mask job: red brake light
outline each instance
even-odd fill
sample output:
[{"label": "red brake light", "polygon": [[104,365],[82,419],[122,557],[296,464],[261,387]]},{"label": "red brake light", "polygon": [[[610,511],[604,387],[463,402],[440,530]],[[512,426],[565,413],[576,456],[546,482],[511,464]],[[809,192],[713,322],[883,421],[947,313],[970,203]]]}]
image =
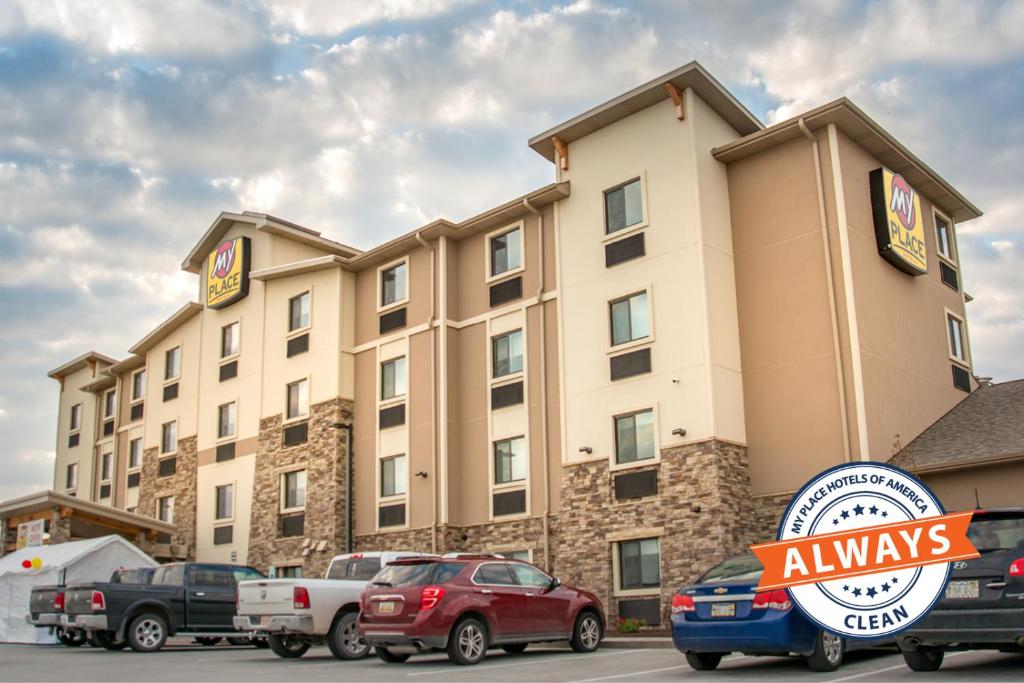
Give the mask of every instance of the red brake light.
[{"label": "red brake light", "polygon": [[63,611],[65,608],[65,593],[61,591],[56,593],[54,597],[54,609],[58,611]]},{"label": "red brake light", "polygon": [[771,609],[781,611],[791,610],[792,604],[786,591],[781,589],[769,592],[767,591],[756,594],[752,605],[752,609]]},{"label": "red brake light", "polygon": [[696,611],[695,603],[691,595],[674,594],[671,609],[671,614],[676,614]]},{"label": "red brake light", "polygon": [[1016,560],[1010,564],[1008,572],[1010,576],[1024,576],[1024,557],[1023,557]]},{"label": "red brake light", "polygon": [[425,586],[421,592],[421,597],[420,608],[424,610],[434,608],[441,600],[445,593],[445,589],[440,586]]},{"label": "red brake light", "polygon": [[310,600],[308,592],[305,587],[294,587],[293,592],[293,605],[294,609],[310,609]]},{"label": "red brake light", "polygon": [[99,591],[93,591],[91,595],[91,609],[94,611],[105,611],[105,598],[103,593]]}]

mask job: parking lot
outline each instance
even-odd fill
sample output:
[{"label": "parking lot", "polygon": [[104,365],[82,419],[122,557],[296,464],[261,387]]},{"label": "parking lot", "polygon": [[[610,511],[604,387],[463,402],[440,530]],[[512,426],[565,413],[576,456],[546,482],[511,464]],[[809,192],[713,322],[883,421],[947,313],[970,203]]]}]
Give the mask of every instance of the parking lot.
[{"label": "parking lot", "polygon": [[143,655],[130,652],[111,652],[88,648],[73,649],[55,646],[1,645],[0,650],[0,681],[242,681],[410,681],[549,681],[553,682],[742,680],[863,681],[929,680],[1020,681],[1024,672],[1024,655],[983,652],[949,653],[941,671],[933,674],[912,673],[897,653],[885,651],[852,653],[840,671],[829,674],[811,672],[800,658],[755,658],[734,656],[723,661],[718,671],[701,673],[689,670],[681,654],[672,649],[601,649],[595,654],[579,655],[558,647],[532,647],[521,655],[508,655],[495,650],[485,662],[473,667],[456,667],[440,655],[415,657],[404,664],[388,665],[373,657],[357,662],[342,662],[332,658],[326,648],[315,648],[299,660],[281,660],[266,649],[172,645],[160,653]]}]

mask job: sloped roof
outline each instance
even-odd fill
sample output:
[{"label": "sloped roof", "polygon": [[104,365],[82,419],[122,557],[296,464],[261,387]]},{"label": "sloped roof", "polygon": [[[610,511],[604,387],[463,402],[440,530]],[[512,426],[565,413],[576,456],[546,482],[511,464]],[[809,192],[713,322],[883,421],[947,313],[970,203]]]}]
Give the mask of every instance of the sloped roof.
[{"label": "sloped roof", "polygon": [[138,355],[144,354],[182,324],[200,312],[204,308],[201,304],[194,302],[189,302],[179,309],[167,319],[150,332],[141,340],[129,349],[130,353]]},{"label": "sloped roof", "polygon": [[1024,379],[990,385],[983,385],[930,426],[891,459],[889,463],[913,471],[922,471],[968,467],[1014,459],[1024,459]]},{"label": "sloped roof", "polygon": [[114,359],[94,351],[90,351],[50,371],[48,376],[55,379],[60,379],[80,369],[85,367],[91,362],[96,362],[111,365],[118,363]]}]

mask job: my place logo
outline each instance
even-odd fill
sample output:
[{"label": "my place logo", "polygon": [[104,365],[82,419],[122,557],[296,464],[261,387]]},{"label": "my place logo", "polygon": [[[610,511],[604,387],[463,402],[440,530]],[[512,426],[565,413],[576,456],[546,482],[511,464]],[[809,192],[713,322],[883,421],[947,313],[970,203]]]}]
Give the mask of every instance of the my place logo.
[{"label": "my place logo", "polygon": [[944,593],[952,562],[979,556],[966,535],[973,512],[945,513],[936,496],[921,482],[900,468],[874,463],[852,463],[823,472],[802,488],[794,497],[780,523],[777,541],[751,547],[765,567],[757,591],[787,589],[793,601],[812,622],[833,633],[852,638],[882,638],[904,630],[925,615]]}]

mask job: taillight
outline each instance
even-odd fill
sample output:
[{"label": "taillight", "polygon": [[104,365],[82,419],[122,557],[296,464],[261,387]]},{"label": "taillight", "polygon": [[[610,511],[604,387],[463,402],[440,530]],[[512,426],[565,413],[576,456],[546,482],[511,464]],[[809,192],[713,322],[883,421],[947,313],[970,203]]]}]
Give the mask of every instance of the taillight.
[{"label": "taillight", "polygon": [[420,607],[422,609],[430,609],[438,605],[445,593],[445,589],[440,586],[427,586],[422,589]]},{"label": "taillight", "polygon": [[103,593],[99,591],[92,591],[90,603],[92,611],[103,611],[106,609],[105,602],[105,597]]},{"label": "taillight", "polygon": [[781,611],[791,610],[792,604],[786,591],[781,589],[769,592],[766,591],[756,594],[752,606],[755,609],[771,609]]},{"label": "taillight", "polygon": [[1010,576],[1024,576],[1024,557],[1023,557],[1016,560],[1010,564],[1008,572]]},{"label": "taillight", "polygon": [[294,609],[310,609],[310,600],[308,590],[303,587],[294,587],[293,592],[293,605]]},{"label": "taillight", "polygon": [[64,611],[65,607],[65,596],[64,592],[57,592],[54,597],[54,601],[53,606],[56,611]]},{"label": "taillight", "polygon": [[695,603],[692,596],[680,594],[674,594],[671,609],[671,614],[676,614],[696,611]]}]

